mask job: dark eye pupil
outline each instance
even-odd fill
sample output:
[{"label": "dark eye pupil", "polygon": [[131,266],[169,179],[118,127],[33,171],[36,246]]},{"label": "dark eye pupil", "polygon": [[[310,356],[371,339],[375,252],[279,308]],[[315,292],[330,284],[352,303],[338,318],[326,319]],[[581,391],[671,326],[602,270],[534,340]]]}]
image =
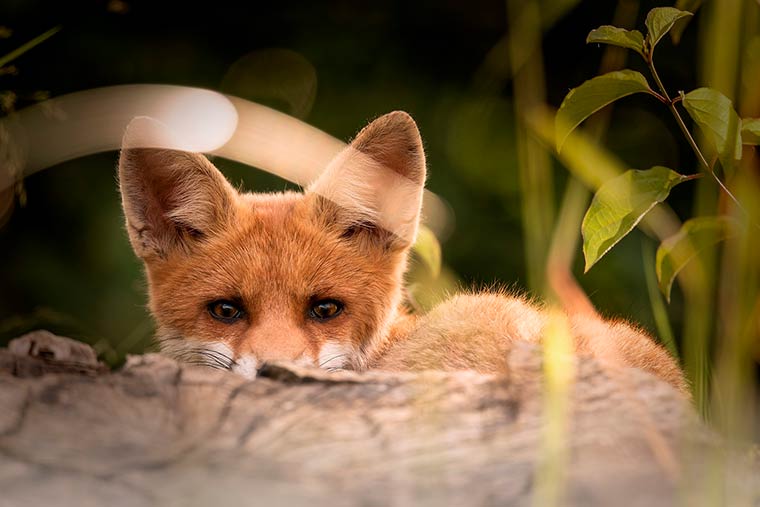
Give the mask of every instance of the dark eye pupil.
[{"label": "dark eye pupil", "polygon": [[318,316],[325,317],[333,315],[337,310],[337,306],[333,303],[321,303],[316,307]]},{"label": "dark eye pupil", "polygon": [[333,300],[324,300],[316,303],[312,306],[311,311],[312,316],[318,319],[328,319],[337,316],[342,310],[343,306],[340,302]]},{"label": "dark eye pupil", "polygon": [[237,319],[243,315],[241,311],[234,303],[227,301],[218,301],[210,304],[209,307],[209,311],[214,318],[224,321],[229,321]]}]

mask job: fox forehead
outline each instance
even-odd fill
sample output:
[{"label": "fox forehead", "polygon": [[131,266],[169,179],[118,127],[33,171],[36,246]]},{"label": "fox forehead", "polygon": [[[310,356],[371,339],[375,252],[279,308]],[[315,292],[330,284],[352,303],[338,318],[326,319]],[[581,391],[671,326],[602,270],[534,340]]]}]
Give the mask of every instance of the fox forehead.
[{"label": "fox forehead", "polygon": [[268,222],[273,225],[285,222],[287,218],[292,216],[294,212],[304,200],[304,194],[299,192],[267,193],[254,193],[248,192],[239,194],[239,213],[250,220],[258,220],[264,222]]},{"label": "fox forehead", "polygon": [[238,297],[257,301],[287,298],[330,297],[351,297],[354,292],[373,290],[377,294],[389,290],[393,284],[388,268],[398,261],[391,256],[357,249],[355,242],[347,241],[336,231],[323,226],[316,217],[311,216],[305,195],[291,192],[282,194],[241,194],[230,226],[201,244],[197,253],[172,260],[165,265],[153,280],[158,290],[179,290],[209,299]]}]

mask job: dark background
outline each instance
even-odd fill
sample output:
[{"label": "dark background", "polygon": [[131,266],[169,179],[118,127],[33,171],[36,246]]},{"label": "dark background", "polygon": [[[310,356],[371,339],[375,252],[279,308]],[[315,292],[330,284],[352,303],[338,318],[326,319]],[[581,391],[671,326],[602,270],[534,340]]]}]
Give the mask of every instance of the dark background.
[{"label": "dark background", "polygon": [[[33,102],[32,92],[46,90],[53,96],[95,87],[132,83],[167,83],[227,91],[225,78],[233,64],[252,52],[281,47],[298,53],[313,66],[317,81],[315,101],[301,119],[345,141],[372,118],[395,109],[407,110],[416,119],[425,141],[429,168],[429,188],[447,200],[456,214],[456,226],[444,243],[444,260],[466,288],[499,282],[525,291],[526,285],[510,84],[486,89],[478,81],[486,55],[505,35],[508,26],[505,1],[446,1],[210,2],[206,3],[139,1],[40,2],[3,0],[0,23],[14,31],[11,37],[0,41],[0,55],[58,24],[63,30],[16,61],[17,75],[0,76],[0,89],[17,93],[16,109]],[[44,327],[93,343],[111,360],[149,345],[153,326],[146,312],[141,268],[131,251],[123,227],[115,174],[117,153],[111,152],[74,160],[33,175],[24,182],[26,198],[0,229],[0,343],[31,328]],[[634,169],[662,165],[692,173],[695,162],[666,109],[648,97],[628,97],[617,104],[602,142]],[[611,23],[616,2],[583,0],[547,28],[542,42],[549,104],[557,107],[569,89],[598,74],[602,48],[584,44],[589,29]],[[643,273],[641,243],[648,240],[636,230],[585,276],[579,253],[575,273],[595,304],[606,314],[624,316],[654,329]],[[665,40],[658,49],[660,75],[673,91],[695,87],[695,27],[689,27],[679,47]],[[223,160],[215,161],[231,179],[257,191],[280,190],[292,186],[263,172]],[[238,95],[290,112],[289,105],[264,89],[234,90]],[[690,216],[691,188],[676,188],[668,202],[683,216]],[[680,298],[677,288],[670,310],[675,329],[679,330]],[[555,161],[557,202],[567,174]],[[668,4],[640,1],[637,28],[650,8]],[[630,67],[640,70],[641,64],[630,57]]]}]

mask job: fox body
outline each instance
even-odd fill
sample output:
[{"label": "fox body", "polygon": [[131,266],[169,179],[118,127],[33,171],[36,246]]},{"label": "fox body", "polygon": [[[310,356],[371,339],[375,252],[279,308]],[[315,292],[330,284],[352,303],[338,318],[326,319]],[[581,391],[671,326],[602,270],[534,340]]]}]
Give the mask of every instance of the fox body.
[{"label": "fox body", "polygon": [[[424,153],[418,129],[409,114],[395,111],[370,122],[304,193],[238,193],[204,155],[142,146],[138,142],[157,128],[149,119],[135,119],[127,129],[119,163],[120,185],[129,238],[137,255],[144,261],[148,281],[150,310],[157,323],[157,338],[164,353],[184,361],[228,369],[252,377],[263,362],[281,359],[328,369],[441,370],[470,369],[488,373],[504,371],[508,352],[516,340],[540,343],[548,318],[545,309],[523,298],[503,293],[460,294],[444,302],[424,316],[409,315],[403,308],[402,289],[409,251],[417,230],[426,171]],[[647,335],[625,323],[586,316],[567,317],[577,352],[603,358],[616,357],[619,364],[647,369],[686,393],[686,385],[676,362]]]}]

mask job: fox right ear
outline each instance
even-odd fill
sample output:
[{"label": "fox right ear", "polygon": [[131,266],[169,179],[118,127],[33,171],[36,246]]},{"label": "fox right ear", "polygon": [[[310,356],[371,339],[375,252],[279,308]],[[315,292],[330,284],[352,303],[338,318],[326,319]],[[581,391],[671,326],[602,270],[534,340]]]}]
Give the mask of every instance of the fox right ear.
[{"label": "fox right ear", "polygon": [[195,243],[221,230],[230,219],[233,209],[235,191],[215,166],[200,154],[147,146],[171,146],[167,139],[169,133],[163,124],[149,118],[141,117],[132,121],[127,128],[123,141],[119,164],[119,180],[123,206],[129,238],[135,252],[142,260],[165,259],[174,252],[189,252]]},{"label": "fox right ear", "polygon": [[316,207],[317,214],[334,226],[349,231],[358,229],[373,230],[381,229],[391,233],[391,245],[407,248],[414,242],[419,224],[426,172],[424,151],[419,131],[411,116],[400,110],[379,117],[363,129],[350,144],[334,158],[320,177],[310,187],[308,193],[322,198],[321,205]]}]

